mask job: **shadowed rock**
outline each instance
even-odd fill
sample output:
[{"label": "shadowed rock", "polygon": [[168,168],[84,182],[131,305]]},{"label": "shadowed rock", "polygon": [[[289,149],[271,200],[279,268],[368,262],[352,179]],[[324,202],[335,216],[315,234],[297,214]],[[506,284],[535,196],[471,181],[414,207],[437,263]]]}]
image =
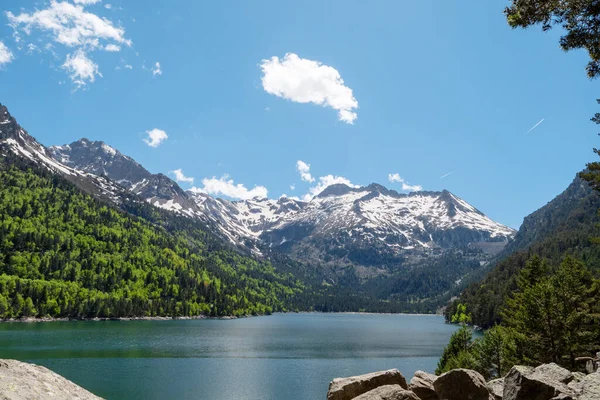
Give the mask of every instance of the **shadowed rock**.
[{"label": "shadowed rock", "polygon": [[[534,368],[523,366],[514,366],[505,378],[503,400],[549,400],[562,395],[571,395],[575,392],[559,379],[567,379],[567,374],[551,365],[548,367],[534,369]],[[547,371],[549,375],[543,375]]]},{"label": "shadowed rock", "polygon": [[350,400],[354,398],[381,386],[388,385],[398,385],[405,390],[408,388],[404,376],[396,369],[383,371],[357,376],[345,378],[336,378],[330,382],[329,389],[327,396],[327,400]]},{"label": "shadowed rock", "polygon": [[475,371],[466,369],[456,369],[445,373],[437,378],[433,384],[436,392],[440,400],[489,400],[493,398],[482,375]]},{"label": "shadowed rock", "polygon": [[100,398],[61,376],[44,367],[13,360],[0,360],[0,399],[5,400],[15,400],[44,399],[51,398],[57,400],[77,399],[84,400],[102,400]]}]

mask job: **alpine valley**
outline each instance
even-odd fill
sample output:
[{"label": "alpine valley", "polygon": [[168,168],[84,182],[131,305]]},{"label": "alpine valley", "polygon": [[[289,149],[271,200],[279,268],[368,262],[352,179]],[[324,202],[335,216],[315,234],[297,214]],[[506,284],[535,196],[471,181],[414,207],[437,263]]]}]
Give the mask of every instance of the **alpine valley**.
[{"label": "alpine valley", "polygon": [[[361,187],[339,184],[331,185],[308,201],[285,197],[277,199],[258,198],[236,201],[214,197],[197,189],[185,191],[166,175],[151,173],[136,161],[103,142],[81,139],[70,144],[46,147],[39,143],[21,127],[4,106],[0,106],[0,163],[3,174],[25,173],[45,177],[47,186],[68,185],[70,191],[93,199],[95,207],[107,207],[152,229],[161,229],[160,234],[185,237],[187,241],[203,240],[201,254],[210,259],[213,250],[226,253],[219,270],[210,272],[222,277],[223,270],[236,276],[240,273],[238,259],[244,260],[241,264],[261,265],[269,270],[269,278],[261,268],[257,274],[271,282],[279,282],[290,290],[283,301],[279,295],[266,302],[263,311],[288,309],[332,311],[404,311],[433,312],[484,272],[487,265],[514,239],[515,231],[492,220],[467,202],[448,191],[402,194],[375,183]],[[44,250],[25,243],[16,250],[14,243],[3,250],[8,253],[0,264],[0,272],[22,278],[76,282],[84,289],[111,292],[92,281],[41,272],[27,274],[12,267],[18,255],[30,257]],[[245,294],[248,290],[248,281],[231,279],[228,283]],[[206,313],[202,305],[209,299],[196,296],[199,307],[183,313],[187,315]],[[0,196],[8,199],[14,189],[5,184],[0,189]],[[5,225],[0,240],[6,241],[15,225]],[[144,265],[139,265],[147,281],[148,271]],[[192,246],[188,248],[190,254],[200,251]],[[232,314],[232,309],[218,314]]]}]

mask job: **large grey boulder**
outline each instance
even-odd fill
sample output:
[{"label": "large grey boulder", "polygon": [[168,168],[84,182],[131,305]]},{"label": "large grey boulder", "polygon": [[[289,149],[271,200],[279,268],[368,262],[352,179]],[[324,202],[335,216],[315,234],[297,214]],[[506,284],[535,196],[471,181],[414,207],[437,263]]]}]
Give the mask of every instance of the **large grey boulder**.
[{"label": "large grey boulder", "polygon": [[499,378],[488,382],[487,385],[489,390],[492,395],[494,400],[502,400],[503,396],[504,386],[504,378]]},{"label": "large grey boulder", "polygon": [[388,385],[398,385],[403,389],[408,389],[407,384],[403,375],[396,368],[391,370],[383,371],[357,376],[345,378],[336,378],[330,382],[329,389],[327,395],[327,400],[350,400],[362,394],[381,386]]},{"label": "large grey boulder", "polygon": [[570,383],[574,378],[574,374],[570,371],[554,363],[550,363],[548,364],[544,364],[539,366],[534,369],[534,374],[538,375],[542,375],[551,380],[560,382],[566,384]]},{"label": "large grey boulder", "polygon": [[466,369],[456,369],[445,373],[437,378],[433,384],[436,392],[440,400],[488,400],[492,399],[491,394],[482,375],[475,371]]},{"label": "large grey boulder", "polygon": [[600,372],[596,372],[586,376],[579,382],[569,385],[573,390],[574,388],[578,400],[595,400],[600,399]]},{"label": "large grey boulder", "polygon": [[102,400],[96,396],[72,382],[44,367],[13,360],[8,360],[0,359],[0,399],[5,400],[53,399],[58,400],[76,399],[85,400]]},{"label": "large grey boulder", "polygon": [[409,390],[413,392],[422,400],[438,400],[433,383],[437,380],[437,376],[423,371],[416,371],[408,386]]},{"label": "large grey boulder", "polygon": [[[524,366],[515,366],[510,371],[505,378],[504,385],[503,400],[549,400],[562,395],[571,395],[575,392],[563,382],[567,377],[567,375],[553,367],[537,368],[536,369]],[[548,377],[545,373],[549,373]]]},{"label": "large grey boulder", "polygon": [[353,400],[422,400],[416,394],[411,391],[403,389],[400,385],[385,385],[367,392],[359,396],[354,398]]}]

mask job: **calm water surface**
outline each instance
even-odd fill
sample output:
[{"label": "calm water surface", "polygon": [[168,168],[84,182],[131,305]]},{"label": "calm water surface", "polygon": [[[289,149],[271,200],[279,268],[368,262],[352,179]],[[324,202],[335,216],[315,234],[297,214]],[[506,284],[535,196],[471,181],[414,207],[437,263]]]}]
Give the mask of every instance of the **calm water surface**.
[{"label": "calm water surface", "polygon": [[324,399],[329,381],[335,377],[348,376],[392,368],[399,368],[409,380],[417,369],[433,372],[444,347],[456,327],[446,324],[440,316],[320,314],[310,314],[286,314],[234,320],[200,320],[176,321],[12,323],[0,323],[0,358],[11,358],[44,365],[105,399],[290,399]]}]

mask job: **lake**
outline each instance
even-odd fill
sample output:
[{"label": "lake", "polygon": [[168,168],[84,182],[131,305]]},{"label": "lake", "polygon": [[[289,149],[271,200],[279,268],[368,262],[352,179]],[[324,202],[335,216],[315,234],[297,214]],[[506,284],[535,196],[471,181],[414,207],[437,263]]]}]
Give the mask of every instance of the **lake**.
[{"label": "lake", "polygon": [[0,358],[11,358],[43,365],[62,375],[98,395],[110,399],[239,399],[266,400],[275,399],[300,400],[324,399],[330,379],[394,368],[398,368],[409,380],[414,372],[420,369],[433,372],[444,347],[457,327],[446,324],[441,316],[306,313],[302,314],[286,314],[230,320],[120,321],[92,322],[6,323],[0,323]]}]

